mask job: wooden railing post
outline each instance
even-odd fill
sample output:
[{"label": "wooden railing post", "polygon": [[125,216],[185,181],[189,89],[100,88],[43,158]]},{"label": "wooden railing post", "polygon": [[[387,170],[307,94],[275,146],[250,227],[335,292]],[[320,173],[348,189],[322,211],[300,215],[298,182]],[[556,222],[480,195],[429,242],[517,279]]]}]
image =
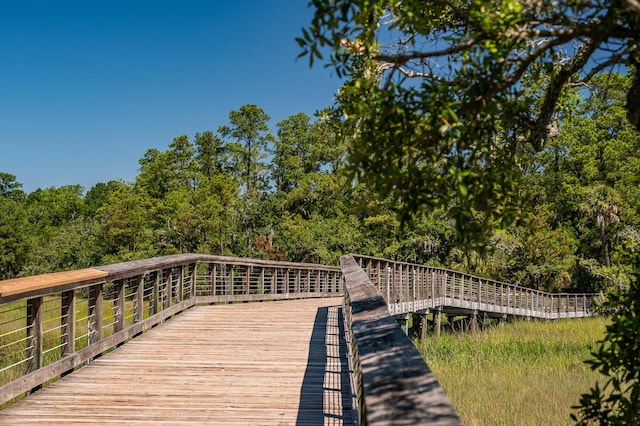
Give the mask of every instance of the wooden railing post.
[{"label": "wooden railing post", "polygon": [[156,314],[161,311],[160,302],[161,304],[160,288],[162,271],[155,271],[154,282],[152,292],[152,314]]},{"label": "wooden railing post", "polygon": [[27,322],[26,326],[27,330],[27,339],[29,350],[27,356],[30,360],[28,367],[29,372],[35,371],[41,367],[43,362],[43,297],[35,297],[37,298],[28,299],[26,306],[26,314]]},{"label": "wooden railing post", "polygon": [[435,273],[435,272],[436,271],[432,270],[430,276],[431,274],[431,295],[433,299],[434,297],[434,299],[439,296],[436,295]]},{"label": "wooden railing post", "polygon": [[391,271],[388,261],[386,264],[385,262],[386,280],[386,300],[388,304],[390,304],[395,302],[391,300],[391,286],[392,286],[390,273],[391,275]]},{"label": "wooden railing post", "polygon": [[116,292],[116,296],[114,308],[114,333],[124,329],[125,315],[125,280],[117,280],[114,284]]},{"label": "wooden railing post", "polygon": [[217,266],[214,262],[213,264],[209,264],[208,269],[209,285],[210,291],[210,295],[213,296],[217,295],[216,289],[217,267]]},{"label": "wooden railing post", "polygon": [[176,293],[176,303],[182,302],[184,294],[185,278],[185,270],[184,265],[179,265],[177,268],[177,275],[178,281]]},{"label": "wooden railing post", "polygon": [[[448,274],[446,271],[444,274],[444,293],[445,297],[449,297],[448,290],[449,290],[448,279]],[[454,285],[454,289],[455,291],[455,287]]]},{"label": "wooden railing post", "polygon": [[61,351],[62,355],[67,355],[75,352],[75,342],[76,300],[76,293],[74,289],[62,293],[61,306]]},{"label": "wooden railing post", "polygon": [[103,284],[97,284],[89,287],[88,310],[89,310],[88,321],[88,344],[90,345],[99,341],[102,339],[103,313]]},{"label": "wooden railing post", "polygon": [[164,298],[162,306],[162,309],[166,309],[170,307],[173,303],[173,268],[168,268],[164,270],[166,274],[165,281],[165,287]]},{"label": "wooden railing post", "polygon": [[137,278],[136,287],[136,294],[134,314],[134,322],[141,322],[144,318],[144,285],[146,274],[142,274]]}]

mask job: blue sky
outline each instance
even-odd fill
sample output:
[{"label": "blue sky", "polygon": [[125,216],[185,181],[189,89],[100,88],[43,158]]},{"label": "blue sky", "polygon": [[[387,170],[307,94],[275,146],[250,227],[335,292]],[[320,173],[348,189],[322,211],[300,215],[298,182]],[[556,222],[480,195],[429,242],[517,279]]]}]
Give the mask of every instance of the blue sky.
[{"label": "blue sky", "polygon": [[186,134],[192,139],[196,132],[214,130],[228,122],[228,113],[244,104],[257,104],[272,117],[272,124],[299,112],[311,115],[317,110],[330,105],[341,81],[320,63],[309,69],[307,58],[295,59],[300,51],[294,39],[313,17],[306,0],[162,1],[133,0],[25,1],[0,0],[0,55],[0,172],[13,174],[27,192],[52,186],[80,184],[87,190],[97,183],[117,179],[132,181],[138,173],[138,161],[149,147],[165,150],[174,137]]}]

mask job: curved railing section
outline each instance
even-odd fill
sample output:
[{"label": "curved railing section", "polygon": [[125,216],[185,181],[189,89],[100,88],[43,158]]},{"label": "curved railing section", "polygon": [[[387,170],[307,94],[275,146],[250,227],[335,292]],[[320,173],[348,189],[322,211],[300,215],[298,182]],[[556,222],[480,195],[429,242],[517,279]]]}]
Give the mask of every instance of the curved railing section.
[{"label": "curved railing section", "polygon": [[359,420],[362,425],[411,424],[457,425],[459,421],[447,397],[416,348],[409,339],[401,330],[389,312],[386,301],[356,262],[353,255],[341,257],[341,265],[345,280],[345,297],[344,310],[348,341],[352,363],[354,387],[357,403]]},{"label": "curved railing section", "polygon": [[267,261],[220,256],[184,254],[128,262],[93,268],[0,281],[0,406],[67,373],[140,333],[197,304],[243,301],[294,299],[311,297],[342,296],[344,289],[341,268],[322,265]]},{"label": "curved railing section", "polygon": [[504,316],[508,315],[547,319],[551,319],[592,316],[598,301],[602,297],[598,294],[550,293],[470,275],[446,269],[359,255],[354,255],[355,260],[361,268],[367,272],[369,278],[387,302],[392,316],[438,308],[443,308],[482,312],[490,316]]}]

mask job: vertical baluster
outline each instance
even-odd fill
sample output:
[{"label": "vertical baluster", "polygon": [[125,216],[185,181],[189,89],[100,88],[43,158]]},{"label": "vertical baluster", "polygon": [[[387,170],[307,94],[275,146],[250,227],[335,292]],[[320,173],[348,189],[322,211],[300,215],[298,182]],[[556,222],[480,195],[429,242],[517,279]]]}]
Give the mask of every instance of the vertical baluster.
[{"label": "vertical baluster", "polygon": [[125,305],[125,280],[119,280],[114,283],[116,293],[114,318],[114,322],[113,329],[114,333],[120,331],[124,329]]}]

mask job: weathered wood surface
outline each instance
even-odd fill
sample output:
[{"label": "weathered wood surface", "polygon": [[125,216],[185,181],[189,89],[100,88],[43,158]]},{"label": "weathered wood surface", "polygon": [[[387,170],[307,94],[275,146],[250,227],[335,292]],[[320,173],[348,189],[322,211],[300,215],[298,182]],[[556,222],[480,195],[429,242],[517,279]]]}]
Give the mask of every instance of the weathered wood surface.
[{"label": "weathered wood surface", "polygon": [[346,297],[346,316],[351,315],[351,345],[355,360],[354,372],[356,387],[359,391],[358,400],[361,424],[369,425],[396,425],[400,424],[423,425],[455,425],[460,424],[452,405],[416,348],[390,315],[387,304],[380,293],[373,285],[366,274],[358,265],[350,254],[341,258],[341,267],[345,277]]},{"label": "weathered wood surface", "polygon": [[51,289],[59,290],[65,286],[71,284],[78,286],[99,281],[107,277],[108,273],[99,269],[91,268],[38,275],[0,281],[0,299],[7,300],[10,296],[27,295],[46,289],[48,291]]},{"label": "weathered wood surface", "polygon": [[326,270],[338,270],[339,267],[314,264],[264,260],[226,256],[189,253],[187,254],[170,255],[95,267],[98,269],[107,272],[110,279],[117,279],[149,272],[169,267],[201,262],[219,263],[231,265],[256,266],[301,269]]},{"label": "weathered wood surface", "polygon": [[0,412],[0,425],[59,424],[204,424],[299,424],[348,424],[352,422],[351,401],[344,335],[339,314],[341,298],[205,306],[195,307],[164,323],[69,375]]}]

